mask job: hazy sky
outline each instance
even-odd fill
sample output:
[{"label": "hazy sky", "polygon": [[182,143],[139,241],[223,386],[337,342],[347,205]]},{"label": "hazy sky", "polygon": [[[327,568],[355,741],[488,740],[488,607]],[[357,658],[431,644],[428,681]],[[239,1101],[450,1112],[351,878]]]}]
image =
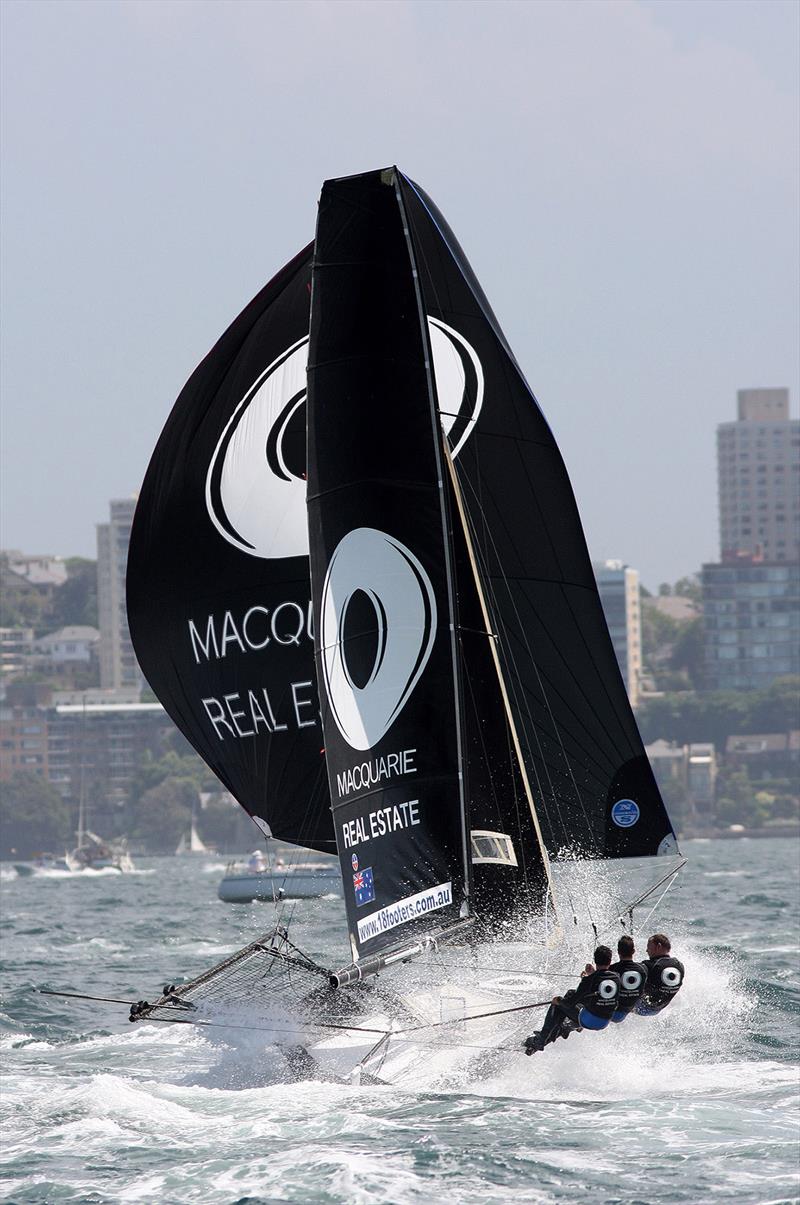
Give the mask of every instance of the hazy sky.
[{"label": "hazy sky", "polygon": [[327,178],[396,163],[432,194],[462,243],[563,449],[594,556],[623,558],[653,587],[717,558],[715,425],[734,416],[737,387],[789,386],[795,414],[798,396],[798,57],[800,6],[793,0],[601,0],[312,2],[5,0],[2,4],[2,459],[2,547],[95,556],[95,523],[107,518],[109,499],[136,492],[161,427],[186,377],[249,298],[313,233],[318,189]]}]

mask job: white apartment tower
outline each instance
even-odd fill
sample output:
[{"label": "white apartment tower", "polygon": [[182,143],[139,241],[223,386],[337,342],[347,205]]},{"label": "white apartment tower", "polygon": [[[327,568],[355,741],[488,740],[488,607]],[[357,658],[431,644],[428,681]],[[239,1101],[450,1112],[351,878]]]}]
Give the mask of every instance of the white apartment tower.
[{"label": "white apartment tower", "polygon": [[631,705],[637,706],[639,699],[642,663],[641,644],[640,597],[639,572],[615,559],[594,564],[593,568],[602,606],[616,655]]},{"label": "white apartment tower", "polygon": [[784,388],[741,389],[737,394],[738,410],[737,421],[718,424],[717,440],[720,535],[720,561],[727,562],[744,552],[769,563],[795,561],[800,557],[800,421],[789,418],[789,391]]},{"label": "white apartment tower", "polygon": [[141,689],[144,680],[133,650],[127,620],[125,583],[128,549],[136,499],[129,498],[110,501],[110,522],[97,525],[98,615],[100,632],[100,665],[101,687],[112,690]]}]

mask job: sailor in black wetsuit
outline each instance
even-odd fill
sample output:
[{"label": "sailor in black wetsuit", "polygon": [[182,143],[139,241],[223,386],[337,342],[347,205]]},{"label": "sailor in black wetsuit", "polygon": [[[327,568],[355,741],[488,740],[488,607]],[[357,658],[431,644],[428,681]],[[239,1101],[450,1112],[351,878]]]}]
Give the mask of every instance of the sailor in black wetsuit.
[{"label": "sailor in black wetsuit", "polygon": [[617,974],[620,979],[619,997],[615,1011],[611,1018],[612,1022],[622,1023],[635,1008],[645,989],[648,974],[647,967],[642,963],[634,961],[635,945],[632,937],[625,935],[619,939],[617,946],[619,960],[611,965],[609,969]]},{"label": "sailor in black wetsuit", "polygon": [[647,944],[648,957],[642,964],[647,970],[647,979],[644,992],[635,1007],[635,1012],[639,1015],[649,1016],[659,1013],[670,1004],[683,984],[685,970],[683,964],[671,955],[671,941],[664,933],[657,933],[650,937]]},{"label": "sailor in black wetsuit", "polygon": [[577,988],[567,992],[564,997],[554,997],[543,1024],[542,1029],[526,1039],[523,1044],[528,1055],[543,1050],[545,1046],[560,1036],[567,1038],[573,1029],[603,1030],[607,1027],[617,1006],[620,986],[619,975],[609,970],[612,957],[610,947],[598,946],[594,953],[594,966],[589,963],[581,974],[581,982]]}]

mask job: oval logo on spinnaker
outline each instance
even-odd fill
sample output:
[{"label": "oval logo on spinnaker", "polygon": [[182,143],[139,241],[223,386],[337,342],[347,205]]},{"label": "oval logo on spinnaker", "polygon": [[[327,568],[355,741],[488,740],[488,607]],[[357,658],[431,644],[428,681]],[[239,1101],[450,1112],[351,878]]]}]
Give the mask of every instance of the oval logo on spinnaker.
[{"label": "oval logo on spinnaker", "polygon": [[631,827],[637,823],[640,817],[640,810],[635,801],[628,799],[624,799],[616,802],[613,806],[611,812],[611,817],[615,825],[621,828],[627,828]]},{"label": "oval logo on spinnaker", "polygon": [[[264,560],[309,555],[306,509],[306,375],[309,339],[307,335],[280,354],[253,383],[228,420],[214,450],[206,477],[205,496],[208,513],[219,535],[242,552]],[[471,345],[453,328],[438,319],[428,317],[428,327],[441,421],[454,460],[474,429],[483,401],[484,379],[481,362]]]}]

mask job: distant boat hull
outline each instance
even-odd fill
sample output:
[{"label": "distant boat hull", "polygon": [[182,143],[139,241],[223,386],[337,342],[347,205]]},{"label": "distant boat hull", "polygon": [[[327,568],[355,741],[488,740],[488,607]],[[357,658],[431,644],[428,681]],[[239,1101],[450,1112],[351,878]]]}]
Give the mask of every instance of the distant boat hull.
[{"label": "distant boat hull", "polygon": [[45,856],[35,859],[29,863],[14,863],[14,869],[19,877],[28,877],[48,871],[69,871],[69,867],[66,858]]},{"label": "distant boat hull", "polygon": [[126,850],[111,850],[107,852],[99,851],[92,847],[81,847],[66,856],[66,865],[68,869],[74,872],[89,870],[96,870],[114,869],[121,873],[130,873],[135,869],[132,859]]},{"label": "distant boat hull", "polygon": [[275,899],[302,899],[317,898],[330,893],[340,894],[342,889],[341,875],[337,866],[333,865],[329,867],[298,867],[291,870],[263,871],[229,870],[220,882],[218,889],[218,898],[224,902],[233,903],[247,903],[255,901],[271,902]]}]

